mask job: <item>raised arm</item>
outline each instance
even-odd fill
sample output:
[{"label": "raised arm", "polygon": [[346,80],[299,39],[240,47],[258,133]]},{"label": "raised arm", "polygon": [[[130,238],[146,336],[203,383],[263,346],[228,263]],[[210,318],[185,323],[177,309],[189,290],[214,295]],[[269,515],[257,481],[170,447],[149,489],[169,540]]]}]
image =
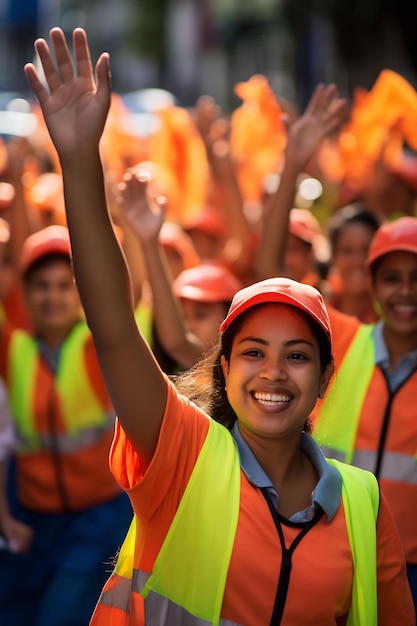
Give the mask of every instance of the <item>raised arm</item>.
[{"label": "raised arm", "polygon": [[293,206],[296,190],[297,179],[314,155],[324,137],[339,127],[346,115],[346,101],[338,97],[336,86],[319,84],[315,90],[311,99],[303,115],[289,127],[284,167],[278,189],[268,200],[260,240],[257,249],[255,259],[255,277],[259,280],[282,274],[288,227],[289,212]]},{"label": "raised arm", "polygon": [[146,169],[138,169],[127,172],[120,187],[119,207],[140,240],[145,261],[148,279],[151,287],[153,298],[153,314],[159,338],[164,349],[173,359],[183,367],[191,368],[202,355],[204,349],[197,337],[187,331],[181,304],[175,296],[172,289],[172,279],[163,249],[159,242],[159,235],[165,216],[165,206],[163,197],[148,193],[150,184]]},{"label": "raised arm", "polygon": [[50,31],[53,56],[45,39],[38,39],[34,45],[44,72],[47,86],[43,85],[33,63],[25,66],[26,76],[40,104],[47,127],[58,154],[62,168],[67,218],[71,238],[74,272],[87,320],[92,332],[100,362],[116,412],[125,430],[139,454],[144,468],[149,464],[155,449],[166,401],[166,384],[162,373],[146,343],[139,333],[135,320],[130,278],[124,256],[116,239],[106,204],[103,170],[99,154],[99,144],[110,105],[110,81],[109,54],[103,53],[98,59],[94,75],[85,31],[79,28],[73,31],[74,67],[62,29],[55,28]]}]

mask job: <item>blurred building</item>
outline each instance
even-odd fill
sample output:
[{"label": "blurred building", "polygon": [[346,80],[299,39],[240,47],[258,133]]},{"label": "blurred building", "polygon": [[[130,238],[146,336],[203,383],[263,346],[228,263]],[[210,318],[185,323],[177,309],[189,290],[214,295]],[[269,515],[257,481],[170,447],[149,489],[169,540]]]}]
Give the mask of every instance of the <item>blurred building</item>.
[{"label": "blurred building", "polygon": [[33,57],[33,40],[38,36],[46,36],[52,26],[59,25],[69,34],[76,25],[87,29],[94,59],[104,48],[111,53],[115,91],[125,92],[148,87],[161,87],[174,93],[179,103],[185,106],[191,105],[199,95],[210,94],[227,110],[237,105],[232,86],[256,73],[266,74],[275,91],[292,102],[304,105],[318,81],[335,81],[343,93],[349,94],[357,84],[370,89],[381,68],[388,67],[402,74],[413,84],[417,68],[417,46],[412,27],[417,17],[417,4],[406,0],[366,2],[359,0],[0,0],[0,89],[27,90],[22,64]]}]

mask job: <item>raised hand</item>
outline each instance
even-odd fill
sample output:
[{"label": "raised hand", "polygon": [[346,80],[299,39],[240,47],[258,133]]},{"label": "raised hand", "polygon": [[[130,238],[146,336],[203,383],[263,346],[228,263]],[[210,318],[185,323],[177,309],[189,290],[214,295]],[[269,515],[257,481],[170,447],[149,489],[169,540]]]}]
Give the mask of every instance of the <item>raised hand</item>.
[{"label": "raised hand", "polygon": [[290,126],[288,133],[288,139],[286,151],[286,158],[302,168],[310,161],[324,137],[338,128],[346,118],[347,112],[347,101],[343,98],[339,98],[336,86],[319,84],[316,88],[305,111],[301,117]]},{"label": "raised hand", "polygon": [[46,87],[32,62],[25,65],[25,74],[42,110],[50,135],[60,157],[76,153],[86,146],[98,144],[103,131],[110,103],[110,90],[109,55],[103,52],[97,62],[94,76],[86,34],[83,29],[77,28],[73,32],[74,66],[64,32],[59,28],[52,28],[50,35],[54,55],[53,56],[45,39],[36,39],[35,46],[45,77]]},{"label": "raised hand", "polygon": [[146,169],[137,168],[129,171],[124,175],[123,180],[119,185],[117,202],[120,209],[136,234],[143,243],[151,241],[157,242],[161,228],[165,218],[166,210],[166,201],[164,196],[156,194],[156,189],[150,181],[150,176]]}]

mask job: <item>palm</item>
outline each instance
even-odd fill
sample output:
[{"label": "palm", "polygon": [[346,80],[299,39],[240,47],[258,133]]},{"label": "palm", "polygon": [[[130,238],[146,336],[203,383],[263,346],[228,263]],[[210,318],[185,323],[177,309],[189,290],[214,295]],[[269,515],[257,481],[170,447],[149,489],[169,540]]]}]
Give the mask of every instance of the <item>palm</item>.
[{"label": "palm", "polygon": [[312,158],[320,143],[325,136],[339,127],[343,120],[346,114],[346,101],[337,97],[335,88],[332,86],[323,87],[321,84],[315,91],[305,112],[291,127],[289,131],[287,151],[303,166]]},{"label": "palm", "polygon": [[52,141],[61,156],[78,150],[84,145],[90,142],[98,142],[103,131],[110,101],[110,87],[107,74],[106,59],[103,55],[97,65],[97,88],[94,81],[87,40],[84,32],[80,30],[74,32],[74,42],[76,75],[74,73],[71,58],[63,33],[60,29],[52,29],[51,37],[55,55],[55,63],[45,41],[37,40],[36,47],[49,91],[43,85],[35,68],[29,63],[25,68],[27,78],[40,104]]},{"label": "palm", "polygon": [[164,220],[164,214],[161,206],[153,208],[149,199],[147,190],[148,184],[148,180],[142,180],[136,175],[129,173],[125,178],[120,190],[119,203],[120,208],[126,217],[131,226],[140,239],[144,242],[157,239]]}]

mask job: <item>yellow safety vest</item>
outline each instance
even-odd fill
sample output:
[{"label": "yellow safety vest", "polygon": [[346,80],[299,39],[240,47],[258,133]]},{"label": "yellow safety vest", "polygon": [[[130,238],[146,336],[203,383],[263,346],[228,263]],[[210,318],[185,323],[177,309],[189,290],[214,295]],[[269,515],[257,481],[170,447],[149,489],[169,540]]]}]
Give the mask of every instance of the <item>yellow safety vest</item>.
[{"label": "yellow safety vest", "polygon": [[340,460],[350,464],[352,460],[354,451],[354,444],[363,402],[371,380],[375,366],[375,354],[372,336],[374,325],[367,325],[363,324],[358,330],[336,374],[335,379],[320,409],[319,420],[313,432],[314,438],[327,455],[328,449],[340,454]]},{"label": "yellow safety vest", "polygon": [[[99,603],[109,608],[105,624],[123,624],[123,613],[128,616],[132,594],[140,594],[158,611],[158,602],[167,603],[188,618],[187,624],[195,626],[205,624],[220,625],[229,623],[220,618],[226,579],[238,521],[240,493],[240,468],[238,454],[232,437],[224,427],[212,421],[204,444],[176,514],[150,574],[134,569],[135,532],[140,532],[140,520],[135,517],[120,552],[114,572],[103,590]],[[377,626],[376,533],[376,521],[379,504],[379,490],[375,477],[369,472],[331,460],[342,476],[342,495],[354,569],[351,609],[347,626]],[[145,624],[160,624],[157,618]]]},{"label": "yellow safety vest", "polygon": [[[102,430],[114,423],[114,410],[105,411],[90,382],[84,361],[84,347],[90,332],[85,323],[79,322],[74,328],[63,344],[61,351],[59,365],[55,378],[55,389],[58,395],[67,432],[59,435],[62,448],[75,449],[80,438],[101,436]],[[8,378],[10,393],[10,403],[22,444],[21,452],[33,452],[42,448],[42,438],[36,427],[35,409],[36,393],[36,372],[40,357],[37,341],[29,334],[20,330],[15,330],[12,335],[8,363]]]}]

